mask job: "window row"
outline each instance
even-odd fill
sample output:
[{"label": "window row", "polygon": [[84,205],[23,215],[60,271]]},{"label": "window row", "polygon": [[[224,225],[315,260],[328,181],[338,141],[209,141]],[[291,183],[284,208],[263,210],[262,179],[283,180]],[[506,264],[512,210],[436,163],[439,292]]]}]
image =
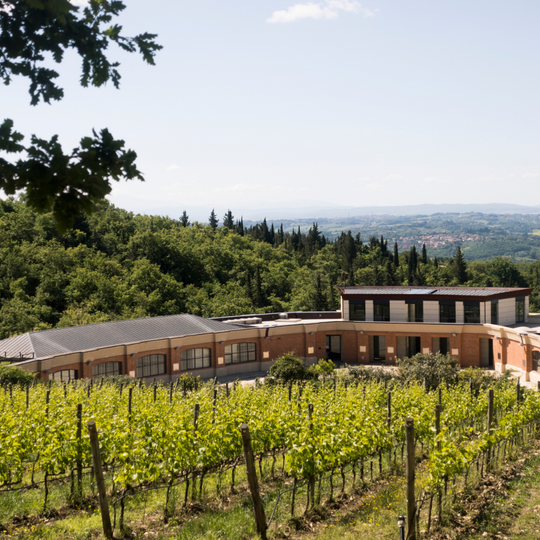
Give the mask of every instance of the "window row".
[{"label": "window row", "polygon": [[[410,323],[424,323],[424,308],[423,301],[419,300],[406,300],[406,320]],[[373,300],[373,321],[378,322],[387,322],[391,321],[390,307],[390,300]],[[456,323],[456,301],[445,301],[441,300],[439,303],[439,323]],[[464,301],[464,323],[469,324],[478,324],[481,322],[480,301]],[[366,322],[366,305],[365,300],[349,300],[349,318],[351,321]],[[525,297],[516,298],[515,311],[515,323],[525,322]],[[491,324],[499,324],[499,311],[498,300],[492,300],[490,310],[486,315],[486,321],[489,313],[489,320]]]},{"label": "window row", "polygon": [[[160,354],[141,356],[136,361],[136,378],[151,377],[166,374],[166,355]],[[181,371],[187,371],[211,367],[211,348],[194,348],[180,352]],[[256,361],[256,343],[245,342],[231,345],[225,347],[225,363],[230,364]],[[92,367],[92,377],[96,378],[122,375],[122,362],[105,362]],[[53,378],[64,381],[77,378],[77,370],[64,370],[53,374]]]}]

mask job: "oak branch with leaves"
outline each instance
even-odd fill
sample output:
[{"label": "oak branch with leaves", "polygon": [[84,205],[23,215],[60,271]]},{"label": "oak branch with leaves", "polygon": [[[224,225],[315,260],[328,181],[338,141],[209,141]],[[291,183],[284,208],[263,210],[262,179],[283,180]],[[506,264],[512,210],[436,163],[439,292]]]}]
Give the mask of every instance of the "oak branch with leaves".
[{"label": "oak branch with leaves", "polygon": [[[131,37],[122,36],[122,26],[109,23],[126,7],[122,1],[93,0],[82,10],[65,0],[0,0],[0,77],[7,86],[15,75],[30,79],[29,91],[32,105],[37,105],[41,100],[46,103],[63,99],[64,91],[55,83],[59,74],[48,66],[44,56],[49,54],[56,63],[62,63],[65,50],[74,49],[82,59],[81,85],[98,87],[110,81],[118,88],[120,80],[119,62],[109,62],[106,52],[110,44],[114,43],[127,52],[139,52],[147,63],[153,65],[155,52],[163,47],[154,42],[156,35],[146,33]],[[52,211],[59,229],[65,231],[72,226],[74,217],[83,212],[89,213],[96,209],[96,204],[111,192],[111,180],[144,179],[135,164],[136,155],[134,151],[124,149],[124,141],[115,139],[106,128],[80,140],[80,146],[65,155],[56,135],[48,141],[31,135],[30,145],[23,145],[24,136],[14,130],[13,120],[7,119],[0,125],[0,153],[20,155],[11,161],[0,156],[0,189],[9,195],[26,189],[27,203],[40,212]]]}]

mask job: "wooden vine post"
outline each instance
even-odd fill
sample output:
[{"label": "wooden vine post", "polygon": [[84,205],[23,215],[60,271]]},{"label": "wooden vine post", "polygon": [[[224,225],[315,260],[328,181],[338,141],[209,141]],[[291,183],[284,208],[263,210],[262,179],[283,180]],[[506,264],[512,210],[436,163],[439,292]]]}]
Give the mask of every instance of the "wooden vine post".
[{"label": "wooden vine post", "polygon": [[113,538],[113,534],[109,511],[108,501],[104,479],[97,431],[95,421],[91,420],[87,425],[90,437],[94,471],[98,492],[102,520],[103,530],[105,538],[112,540]]},{"label": "wooden vine post", "polygon": [[77,501],[82,499],[82,436],[82,404],[77,404],[77,429],[76,433],[77,443],[77,456],[76,460],[77,478]]},{"label": "wooden vine post", "polygon": [[248,479],[251,494],[253,503],[254,515],[256,523],[257,532],[262,540],[267,540],[266,532],[267,528],[266,519],[263,505],[260,496],[254,457],[248,425],[246,423],[242,423],[239,427],[241,433],[245,459]]},{"label": "wooden vine post", "polygon": [[[488,402],[487,425],[487,429],[489,435],[492,429],[493,420],[494,412],[494,393],[493,389],[488,389]],[[490,470],[491,452],[488,448],[486,456],[486,470]]]},{"label": "wooden vine post", "polygon": [[405,429],[407,453],[406,472],[407,509],[407,540],[416,540],[416,511],[415,488],[415,466],[416,462],[415,453],[414,426],[414,422],[412,418],[406,418],[405,423]]},{"label": "wooden vine post", "polygon": [[[194,404],[193,423],[193,438],[195,444],[197,437],[198,423],[200,407],[199,403]],[[196,499],[197,492],[196,489],[196,480],[197,474],[195,469],[192,474],[192,482],[191,499],[193,503]]]},{"label": "wooden vine post", "polygon": [[[311,475],[309,479],[309,494],[310,504],[313,508],[315,501],[315,475]],[[313,433],[313,409],[314,407],[312,403],[308,403],[308,414],[309,428],[312,435]]]}]

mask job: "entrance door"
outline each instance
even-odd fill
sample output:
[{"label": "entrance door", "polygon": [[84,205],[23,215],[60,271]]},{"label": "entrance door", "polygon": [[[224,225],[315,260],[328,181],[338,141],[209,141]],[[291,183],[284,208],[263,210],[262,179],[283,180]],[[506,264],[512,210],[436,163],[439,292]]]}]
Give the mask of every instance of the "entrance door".
[{"label": "entrance door", "polygon": [[386,358],[385,336],[373,336],[373,360],[376,362],[385,362]]},{"label": "entrance door", "polygon": [[326,359],[334,361],[341,361],[341,335],[326,335]]},{"label": "entrance door", "polygon": [[486,338],[480,338],[480,367],[493,367],[493,340]]}]

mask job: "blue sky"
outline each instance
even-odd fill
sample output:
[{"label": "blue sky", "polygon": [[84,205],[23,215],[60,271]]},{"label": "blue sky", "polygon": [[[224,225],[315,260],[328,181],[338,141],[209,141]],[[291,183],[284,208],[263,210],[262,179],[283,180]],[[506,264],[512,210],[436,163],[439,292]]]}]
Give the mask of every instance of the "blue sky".
[{"label": "blue sky", "polygon": [[138,211],[164,207],[185,208],[266,208],[306,205],[392,205],[449,202],[507,202],[540,205],[540,1],[504,1],[327,0],[308,2],[280,0],[182,2],[127,0],[128,7],[119,19],[128,34],[155,32],[164,49],[157,54],[155,67],[146,66],[136,55],[112,51],[122,64],[121,88],[82,89],[78,85],[80,65],[72,54],[60,69],[66,94],[63,102],[30,108],[26,82],[19,81],[1,89],[2,116],[13,118],[19,131],[45,137],[57,133],[67,148],[93,129],[108,128],[137,152],[146,181],[116,184],[111,199],[116,205]]}]

